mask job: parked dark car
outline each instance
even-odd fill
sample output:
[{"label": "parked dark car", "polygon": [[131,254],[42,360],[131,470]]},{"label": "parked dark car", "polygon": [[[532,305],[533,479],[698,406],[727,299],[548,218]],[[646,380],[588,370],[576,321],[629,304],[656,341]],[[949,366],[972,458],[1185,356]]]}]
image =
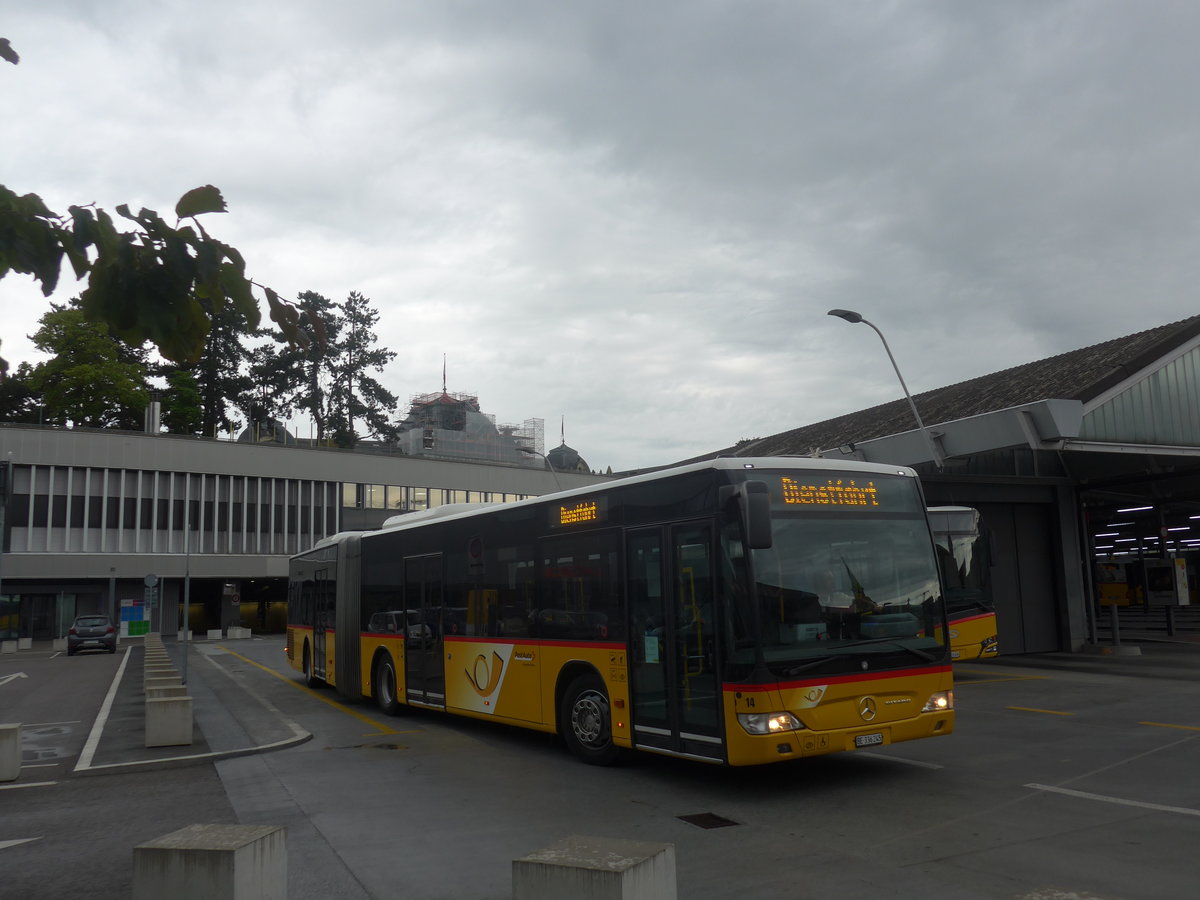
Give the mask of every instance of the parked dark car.
[{"label": "parked dark car", "polygon": [[81,650],[105,650],[110,653],[115,653],[117,638],[116,630],[108,617],[104,615],[77,616],[68,632],[68,640],[67,653],[69,657]]}]

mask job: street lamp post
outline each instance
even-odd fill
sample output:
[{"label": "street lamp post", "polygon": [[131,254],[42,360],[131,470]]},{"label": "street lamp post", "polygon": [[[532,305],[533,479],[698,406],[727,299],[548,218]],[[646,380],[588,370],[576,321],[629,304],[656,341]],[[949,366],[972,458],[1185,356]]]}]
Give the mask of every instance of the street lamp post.
[{"label": "street lamp post", "polygon": [[561,492],[564,488],[559,478],[557,470],[546,455],[529,447],[521,446],[517,449],[523,453],[538,456],[545,462],[546,466],[551,472],[558,491]]},{"label": "street lamp post", "polygon": [[830,309],[826,315],[834,316],[854,324],[861,323],[866,324],[876,332],[880,338],[906,397],[918,426],[927,441],[933,460],[940,472],[943,468],[944,460],[931,434],[924,424],[885,337],[878,327],[857,312],[851,310],[837,309]]}]

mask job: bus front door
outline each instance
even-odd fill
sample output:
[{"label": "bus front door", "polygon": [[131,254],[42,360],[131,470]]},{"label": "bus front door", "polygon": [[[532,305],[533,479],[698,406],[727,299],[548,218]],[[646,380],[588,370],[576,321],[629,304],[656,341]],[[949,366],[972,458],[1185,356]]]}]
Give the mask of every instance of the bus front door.
[{"label": "bus front door", "polygon": [[627,564],[631,616],[630,655],[632,718],[636,745],[660,749],[698,758],[725,760],[722,732],[720,679],[715,667],[717,658],[712,529],[707,522],[633,531],[627,535]]},{"label": "bus front door", "polygon": [[442,592],[442,560],[440,555],[432,555],[404,559],[405,599],[405,660],[406,694],[408,702],[441,708],[445,707],[444,646],[441,622]]}]

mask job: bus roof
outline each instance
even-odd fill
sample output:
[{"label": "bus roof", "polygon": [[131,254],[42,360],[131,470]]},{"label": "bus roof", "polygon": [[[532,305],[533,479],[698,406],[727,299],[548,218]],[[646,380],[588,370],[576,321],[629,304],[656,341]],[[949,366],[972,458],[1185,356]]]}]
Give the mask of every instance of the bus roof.
[{"label": "bus roof", "polygon": [[629,485],[644,484],[689,473],[709,470],[738,471],[759,469],[830,470],[865,474],[884,474],[917,477],[914,469],[904,466],[846,460],[840,461],[817,457],[782,456],[749,458],[733,457],[720,457],[652,471],[533,497],[511,503],[484,502],[447,504],[426,510],[389,517],[378,530],[341,532],[317,541],[312,548],[294,556],[300,556],[319,548],[340,542],[354,535],[367,535],[416,527],[434,520],[447,520],[476,515],[485,510],[532,505]]}]

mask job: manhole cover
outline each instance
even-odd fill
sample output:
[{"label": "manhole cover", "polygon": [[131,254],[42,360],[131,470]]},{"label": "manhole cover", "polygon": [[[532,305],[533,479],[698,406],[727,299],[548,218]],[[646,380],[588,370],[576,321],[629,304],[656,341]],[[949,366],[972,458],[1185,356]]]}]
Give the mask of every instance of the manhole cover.
[{"label": "manhole cover", "polygon": [[705,829],[712,829],[737,825],[740,823],[712,813],[702,813],[700,814],[687,815],[676,817],[681,820]]}]

